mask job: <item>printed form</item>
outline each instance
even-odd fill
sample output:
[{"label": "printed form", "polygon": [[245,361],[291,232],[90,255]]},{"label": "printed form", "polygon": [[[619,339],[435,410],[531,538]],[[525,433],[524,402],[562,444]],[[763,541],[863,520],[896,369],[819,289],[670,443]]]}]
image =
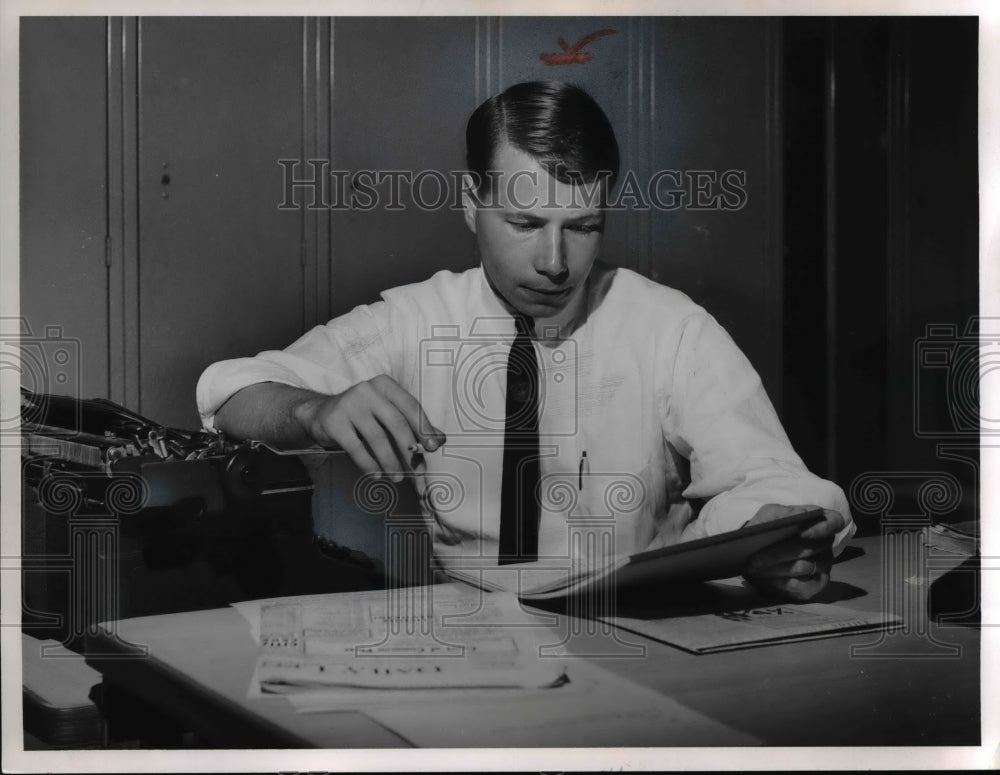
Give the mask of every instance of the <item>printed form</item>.
[{"label": "printed form", "polygon": [[563,662],[539,655],[539,635],[554,616],[524,612],[514,597],[441,587],[427,586],[235,604],[248,621],[261,650],[250,695],[277,693],[292,695],[334,689],[395,691],[468,688],[525,689],[556,687],[566,680]]},{"label": "printed form", "polygon": [[730,745],[754,745],[759,741],[690,709],[661,694],[556,648],[558,615],[524,608],[513,595],[487,592],[453,584],[244,602],[233,605],[246,619],[260,650],[248,697],[283,696],[300,712],[360,711],[419,746],[471,746],[520,745],[570,746],[605,745],[712,745],[723,739]]}]

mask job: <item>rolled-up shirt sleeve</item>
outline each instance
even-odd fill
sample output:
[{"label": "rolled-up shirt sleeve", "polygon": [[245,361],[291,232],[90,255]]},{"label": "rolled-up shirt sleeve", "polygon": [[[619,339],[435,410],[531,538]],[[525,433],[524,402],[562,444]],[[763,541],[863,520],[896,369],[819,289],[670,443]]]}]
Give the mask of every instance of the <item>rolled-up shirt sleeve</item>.
[{"label": "rolled-up shirt sleeve", "polygon": [[324,325],[314,327],[285,349],[264,351],[254,356],[221,361],[210,365],[200,377],[196,392],[198,410],[205,429],[214,429],[216,412],[232,395],[250,385],[267,382],[279,383],[327,394],[339,393],[360,382],[381,374],[393,375],[399,368],[399,349],[391,310],[384,300],[370,305],[362,305]]},{"label": "rolled-up shirt sleeve", "polygon": [[675,350],[665,359],[673,364],[665,378],[671,381],[664,425],[666,440],[690,461],[691,482],[682,494],[685,498],[705,501],[699,514],[682,533],[685,540],[737,529],[746,524],[764,504],[814,505],[840,512],[848,522],[836,537],[834,548],[837,553],[856,530],[842,488],[809,472],[792,447],[755,370],[724,329],[708,313],[698,313],[685,319]]}]

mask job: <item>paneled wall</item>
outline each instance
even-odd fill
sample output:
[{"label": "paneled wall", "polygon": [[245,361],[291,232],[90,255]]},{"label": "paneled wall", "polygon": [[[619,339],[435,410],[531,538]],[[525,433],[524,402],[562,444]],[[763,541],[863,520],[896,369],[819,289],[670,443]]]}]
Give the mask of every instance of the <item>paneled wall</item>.
[{"label": "paneled wall", "polygon": [[[404,185],[399,211],[307,207],[315,193],[306,186],[292,190],[298,208],[278,208],[286,198],[283,159],[298,181],[329,171],[439,171],[448,178],[463,167],[465,119],[482,100],[513,82],[554,77],[583,85],[605,106],[620,136],[624,165],[642,188],[656,170],[687,172],[736,169],[746,173],[748,201],[740,212],[630,212],[611,215],[604,258],[687,291],[721,318],[758,367],[776,400],[780,397],[780,351],[774,347],[780,301],[780,258],[775,237],[781,214],[771,205],[780,180],[773,152],[777,21],[616,18],[444,18],[162,18],[27,20],[22,35],[25,98],[23,166],[44,207],[25,191],[24,311],[33,322],[56,321],[86,342],[88,379],[84,395],[106,395],[168,425],[195,426],[193,393],[197,375],[212,361],[284,345],[309,327],[375,298],[384,287],[420,280],[441,267],[460,271],[475,264],[474,243],[459,214],[446,205],[428,212],[413,206]],[[608,31],[582,48],[592,60],[551,66],[539,58],[598,30]],[[86,244],[47,211],[55,188],[76,220],[86,220]],[[65,154],[74,188],[57,184],[68,172],[57,154]],[[329,186],[320,192],[319,205],[331,203]],[[309,159],[327,160],[328,167],[310,167]],[[63,142],[68,125],[82,130]],[[43,241],[65,240],[57,250]]]},{"label": "paneled wall", "polygon": [[[917,472],[907,485],[896,479],[896,509],[921,514],[930,502],[918,503],[918,489],[929,473],[940,472],[957,483],[957,505],[945,496],[934,509],[934,519],[970,519],[977,516],[979,332],[968,328],[978,312],[977,87],[977,18],[858,18],[786,20],[784,27],[785,282],[783,339],[785,352],[783,417],[788,433],[808,464],[846,486],[867,474]],[[861,518],[862,529],[878,531],[877,518]],[[928,339],[929,326],[941,333]]]},{"label": "paneled wall", "polygon": [[[375,298],[384,287],[420,280],[442,267],[459,271],[476,264],[475,244],[458,213],[446,206],[424,212],[413,206],[404,187],[399,211],[329,208],[330,186],[312,209],[309,186],[294,189],[296,206],[287,207],[283,160],[300,180],[313,177],[312,158],[334,171],[461,170],[465,119],[482,100],[515,81],[549,77],[583,85],[605,106],[619,134],[625,179],[631,171],[641,187],[659,170],[676,170],[678,209],[613,213],[607,226],[605,259],[687,292],[725,325],[760,372],[794,442],[814,469],[847,484],[860,472],[894,464],[928,468],[936,459],[932,441],[913,442],[913,344],[930,321],[962,322],[976,310],[975,89],[975,20],[579,17],[275,18],[78,18],[21,19],[22,312],[36,335],[52,325],[81,342],[80,395],[108,397],[167,425],[196,427],[194,388],[199,373],[211,362],[285,345],[309,327]],[[376,522],[330,501],[316,509],[322,529],[376,554],[381,534]],[[738,207],[695,207],[698,181],[711,196],[727,170],[744,182]],[[559,54],[598,30],[576,62],[548,65],[542,54]]]},{"label": "paneled wall", "polygon": [[160,18],[139,21],[138,134],[139,399],[141,412],[168,423],[192,426],[197,422],[192,408],[193,386],[202,368],[213,360],[284,346],[299,334],[306,323],[304,311],[306,272],[299,247],[303,237],[301,216],[276,210],[282,186],[282,170],[275,160],[301,155],[303,118],[302,23],[296,19],[216,19]]},{"label": "paneled wall", "polygon": [[21,59],[20,141],[21,145],[21,308],[31,336],[44,340],[47,328],[54,336],[80,340],[76,377],[65,385],[49,384],[43,371],[30,368],[22,372],[22,383],[31,388],[94,396],[109,396],[109,281],[106,260],[106,236],[108,232],[108,159],[106,143],[106,64],[105,21],[99,18],[73,19],[22,19],[20,43]]},{"label": "paneled wall", "polygon": [[[318,28],[328,27],[332,42],[332,68],[319,74],[318,83],[329,85],[331,109],[328,154],[332,169],[348,171],[405,171],[416,175],[425,170],[437,171],[452,181],[451,171],[463,168],[465,120],[478,103],[477,56],[482,24],[473,18],[384,19],[340,18],[315,22]],[[373,300],[387,287],[423,280],[439,269],[462,271],[474,265],[473,240],[459,214],[447,206],[429,210],[416,207],[406,185],[400,185],[400,209],[332,210],[329,215],[330,249],[329,259],[332,315],[342,314],[358,304]],[[423,200],[433,204],[435,191],[433,181],[424,189]],[[377,188],[388,199],[388,184]],[[328,214],[316,213],[321,223]]]}]

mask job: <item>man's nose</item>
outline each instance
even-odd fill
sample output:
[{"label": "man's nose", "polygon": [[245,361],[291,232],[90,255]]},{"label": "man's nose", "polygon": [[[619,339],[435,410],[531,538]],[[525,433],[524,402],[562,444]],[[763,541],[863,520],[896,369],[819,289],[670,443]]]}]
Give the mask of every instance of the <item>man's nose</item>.
[{"label": "man's nose", "polygon": [[556,277],[565,274],[567,270],[565,247],[565,242],[561,228],[554,228],[550,225],[544,232],[542,249],[536,260],[536,271],[547,276]]}]

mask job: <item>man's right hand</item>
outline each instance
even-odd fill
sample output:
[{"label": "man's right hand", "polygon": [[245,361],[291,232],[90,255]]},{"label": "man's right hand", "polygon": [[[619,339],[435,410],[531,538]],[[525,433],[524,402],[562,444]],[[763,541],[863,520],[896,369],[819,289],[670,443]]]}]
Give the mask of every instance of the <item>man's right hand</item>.
[{"label": "man's right hand", "polygon": [[385,475],[398,483],[409,469],[413,446],[419,443],[428,451],[436,451],[446,440],[445,434],[432,425],[416,398],[389,376],[382,375],[358,384],[339,394],[329,396],[316,395],[305,398],[294,406],[292,413],[306,435],[321,446],[342,448],[360,469],[368,474]]}]

